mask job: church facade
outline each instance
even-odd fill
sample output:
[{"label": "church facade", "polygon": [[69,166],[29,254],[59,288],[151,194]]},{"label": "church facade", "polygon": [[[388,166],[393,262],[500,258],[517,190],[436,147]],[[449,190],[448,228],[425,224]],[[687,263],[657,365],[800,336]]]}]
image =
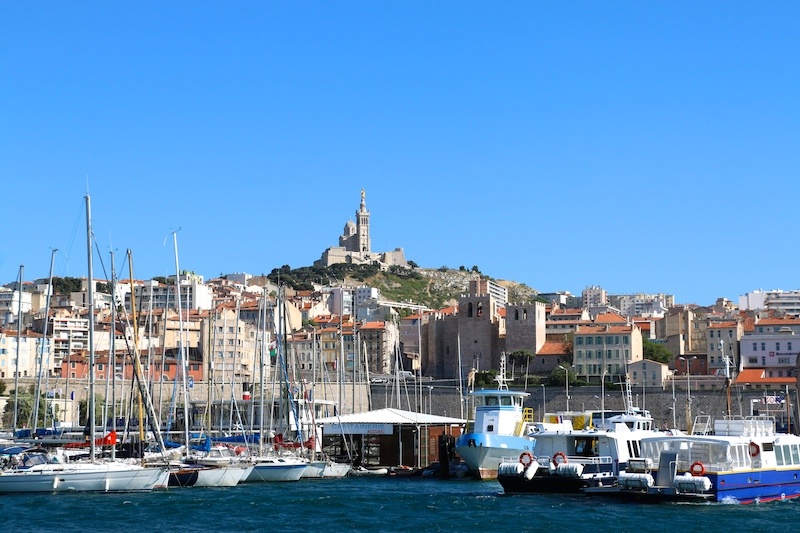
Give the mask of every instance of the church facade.
[{"label": "church facade", "polygon": [[339,246],[326,249],[319,260],[315,261],[314,266],[330,266],[338,263],[361,264],[372,264],[376,262],[383,267],[394,266],[407,266],[403,248],[398,248],[389,252],[375,252],[371,251],[370,213],[366,206],[365,192],[362,188],[361,195],[361,202],[359,208],[355,213],[355,222],[350,220],[344,225],[343,233],[339,238]]}]

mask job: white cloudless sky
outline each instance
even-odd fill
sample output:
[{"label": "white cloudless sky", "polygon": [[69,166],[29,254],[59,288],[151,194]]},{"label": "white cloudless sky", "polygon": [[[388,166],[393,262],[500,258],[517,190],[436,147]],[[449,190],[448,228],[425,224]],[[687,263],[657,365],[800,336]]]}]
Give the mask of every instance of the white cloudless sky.
[{"label": "white cloudless sky", "polygon": [[55,275],[86,275],[83,195],[91,194],[95,237],[107,268],[109,252],[132,250],[136,275],[141,279],[174,272],[171,232],[178,229],[181,267],[212,277],[229,272],[267,273],[277,266],[308,266],[336,241],[347,219],[352,219],[364,188],[371,213],[373,251],[404,248],[407,258],[425,267],[478,267],[486,276],[523,282],[541,291],[581,291],[586,285],[601,285],[611,293],[662,292],[675,294],[677,302],[707,304],[760,288],[797,289],[800,249],[794,244],[800,161],[800,4],[793,2],[234,2],[131,2],[7,3],[0,6],[0,215],[0,283],[13,281],[24,263],[26,280],[47,276],[51,248],[57,248]]}]

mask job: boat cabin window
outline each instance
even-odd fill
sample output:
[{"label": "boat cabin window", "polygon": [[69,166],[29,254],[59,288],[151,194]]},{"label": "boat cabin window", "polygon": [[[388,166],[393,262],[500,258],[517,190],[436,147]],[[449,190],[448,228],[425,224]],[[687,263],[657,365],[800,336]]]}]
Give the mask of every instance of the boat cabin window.
[{"label": "boat cabin window", "polygon": [[627,441],[629,457],[636,458],[641,457],[640,447],[639,445],[639,441]]},{"label": "boat cabin window", "polygon": [[800,464],[800,454],[797,445],[792,445],[790,446],[791,450],[792,464]]},{"label": "boat cabin window", "polygon": [[501,401],[501,405],[506,406],[511,406],[512,404],[512,398],[507,396],[499,398]]},{"label": "boat cabin window", "polygon": [[22,467],[30,467],[41,464],[47,464],[47,458],[44,454],[40,453],[33,453],[29,454],[27,453],[22,455],[20,463]]},{"label": "boat cabin window", "polygon": [[764,451],[772,451],[774,450],[772,442],[763,442],[761,448]]},{"label": "boat cabin window", "polygon": [[494,396],[487,396],[485,399],[485,404],[489,406],[499,405],[498,404],[498,397]]},{"label": "boat cabin window", "polygon": [[585,457],[595,457],[598,453],[598,443],[596,438],[581,437],[575,439],[575,455]]},{"label": "boat cabin window", "polygon": [[776,462],[778,466],[786,466],[800,463],[798,463],[798,445],[779,445],[774,447],[774,450],[776,454]]}]

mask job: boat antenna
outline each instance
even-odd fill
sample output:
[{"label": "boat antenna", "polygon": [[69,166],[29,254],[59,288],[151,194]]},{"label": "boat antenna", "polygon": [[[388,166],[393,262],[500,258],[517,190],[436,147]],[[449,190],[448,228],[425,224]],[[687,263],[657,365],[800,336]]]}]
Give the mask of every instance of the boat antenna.
[{"label": "boat antenna", "polygon": [[500,366],[498,374],[495,379],[498,383],[498,390],[508,390],[507,380],[506,373],[506,353],[502,351],[500,359]]}]

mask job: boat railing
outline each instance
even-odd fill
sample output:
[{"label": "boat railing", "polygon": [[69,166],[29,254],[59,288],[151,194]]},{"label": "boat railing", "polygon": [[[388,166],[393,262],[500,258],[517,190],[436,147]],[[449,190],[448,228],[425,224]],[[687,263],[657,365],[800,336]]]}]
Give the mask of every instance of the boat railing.
[{"label": "boat railing", "polygon": [[742,417],[740,416],[728,416],[715,420],[714,427],[714,433],[717,435],[758,437],[775,435],[775,417],[761,415],[757,416]]},{"label": "boat railing", "polygon": [[[566,462],[587,465],[592,465],[611,464],[613,461],[612,457],[608,456],[566,456]],[[552,461],[553,457],[543,455],[536,458],[540,464],[546,464]]]}]

